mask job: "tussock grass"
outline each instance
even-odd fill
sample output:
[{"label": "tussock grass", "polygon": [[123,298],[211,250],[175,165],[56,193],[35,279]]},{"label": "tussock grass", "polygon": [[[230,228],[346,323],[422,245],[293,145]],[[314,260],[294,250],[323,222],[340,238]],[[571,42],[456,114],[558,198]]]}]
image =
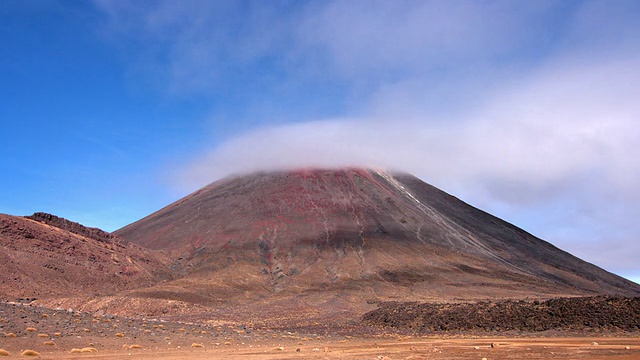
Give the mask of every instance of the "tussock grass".
[{"label": "tussock grass", "polygon": [[41,354],[34,350],[26,350],[21,353],[22,356],[41,356],[39,355]]},{"label": "tussock grass", "polygon": [[52,341],[47,341],[43,343],[43,345],[50,346],[56,346],[56,343]]},{"label": "tussock grass", "polygon": [[8,351],[4,349],[0,349],[0,356],[9,356],[11,355]]},{"label": "tussock grass", "polygon": [[124,336],[124,334],[122,333],[117,333],[116,332],[115,337],[123,338]]},{"label": "tussock grass", "polygon": [[43,338],[48,338],[49,336],[50,335],[43,333],[41,333],[36,336]]},{"label": "tussock grass", "polygon": [[86,328],[84,329],[83,330],[83,331],[88,333],[89,332],[91,331],[87,328]]},{"label": "tussock grass", "polygon": [[43,316],[41,317],[45,318],[49,318],[49,315],[45,313],[41,315]]},{"label": "tussock grass", "polygon": [[87,347],[80,349],[81,353],[94,353],[99,351],[96,348],[92,347]]},{"label": "tussock grass", "polygon": [[204,348],[204,345],[199,343],[192,343],[191,346],[191,348]]},{"label": "tussock grass", "polygon": [[131,349],[143,349],[143,347],[141,345],[137,344],[132,344],[131,346],[130,344],[128,348]]},{"label": "tussock grass", "polygon": [[35,332],[38,330],[35,328],[31,327],[27,327],[25,330],[28,332],[33,333],[31,332]]},{"label": "tussock grass", "polygon": [[72,354],[77,354],[82,353],[82,350],[77,348],[73,348],[68,352]]},{"label": "tussock grass", "polygon": [[59,337],[61,336],[61,332],[56,332],[55,331],[54,336]]},{"label": "tussock grass", "polygon": [[5,337],[10,338],[15,338],[18,336],[15,333],[11,332],[7,333],[5,333]]}]

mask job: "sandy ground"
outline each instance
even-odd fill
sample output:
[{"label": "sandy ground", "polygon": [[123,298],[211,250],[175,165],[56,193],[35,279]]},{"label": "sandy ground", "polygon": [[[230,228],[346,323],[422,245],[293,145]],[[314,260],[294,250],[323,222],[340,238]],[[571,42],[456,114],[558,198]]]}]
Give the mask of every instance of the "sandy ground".
[{"label": "sandy ground", "polygon": [[[334,339],[317,339],[302,341],[292,338],[283,338],[246,342],[240,339],[222,342],[213,342],[205,337],[199,339],[188,337],[158,342],[145,341],[134,343],[142,349],[128,349],[123,346],[133,344],[132,339],[120,338],[112,339],[94,338],[90,337],[58,339],[53,347],[38,344],[35,338],[2,338],[0,347],[12,353],[7,358],[29,358],[20,355],[21,350],[29,348],[39,351],[41,359],[77,359],[84,358],[107,359],[313,359],[476,359],[610,359],[623,360],[640,359],[640,337],[592,337],[580,338],[570,337],[548,338],[469,338],[447,339],[404,337]],[[83,348],[93,344],[98,351],[75,354],[68,353],[71,348]],[[199,340],[204,347],[191,348],[192,340]]]},{"label": "sandy ground", "polygon": [[170,322],[154,319],[129,318],[62,310],[53,310],[36,306],[6,303],[0,305],[0,348],[10,353],[5,358],[0,350],[0,359],[29,358],[20,354],[25,350],[37,351],[40,359],[201,359],[411,359],[472,359],[476,360],[509,359],[640,359],[640,333],[587,333],[592,335],[574,335],[558,332],[510,335],[462,335],[404,336],[382,331],[370,334],[357,332],[357,328],[346,328],[327,324],[327,328],[308,331],[226,323],[211,320],[204,323]]}]

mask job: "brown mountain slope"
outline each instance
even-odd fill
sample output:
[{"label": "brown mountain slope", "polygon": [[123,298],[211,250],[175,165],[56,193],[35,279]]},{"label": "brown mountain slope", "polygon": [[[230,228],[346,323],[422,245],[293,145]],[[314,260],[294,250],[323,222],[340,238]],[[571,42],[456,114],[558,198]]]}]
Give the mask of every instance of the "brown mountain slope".
[{"label": "brown mountain slope", "polygon": [[255,301],[292,310],[296,305],[319,312],[363,304],[369,300],[412,300],[545,297],[603,294],[640,295],[640,286],[583,261],[516,227],[473,207],[409,175],[362,169],[312,170],[256,174],[218,181],[137,222],[118,230],[117,235],[146,247],[170,251],[174,259],[173,270],[181,279],[138,292],[142,296],[184,299],[204,304],[251,304]]},{"label": "brown mountain slope", "polygon": [[[18,298],[29,298],[92,297],[97,295],[113,294],[123,290],[152,285],[168,276],[165,263],[167,259],[157,252],[151,252],[127,241],[97,229],[85,228],[81,225],[45,213],[38,213],[29,218],[0,214],[0,298],[11,300]],[[65,224],[75,232],[71,232],[57,227]],[[41,220],[57,226],[53,226],[33,219]]]}]

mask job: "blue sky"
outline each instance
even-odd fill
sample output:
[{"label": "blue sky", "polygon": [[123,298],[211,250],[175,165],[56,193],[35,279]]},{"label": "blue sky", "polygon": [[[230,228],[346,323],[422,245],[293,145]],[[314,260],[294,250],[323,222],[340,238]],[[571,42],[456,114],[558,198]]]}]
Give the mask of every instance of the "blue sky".
[{"label": "blue sky", "polygon": [[111,231],[134,221],[220,177],[257,170],[306,166],[373,166],[407,171],[576,255],[629,278],[639,279],[640,191],[638,187],[640,140],[640,41],[640,2],[628,1],[122,1],[0,1],[0,212],[18,215],[44,211]]}]

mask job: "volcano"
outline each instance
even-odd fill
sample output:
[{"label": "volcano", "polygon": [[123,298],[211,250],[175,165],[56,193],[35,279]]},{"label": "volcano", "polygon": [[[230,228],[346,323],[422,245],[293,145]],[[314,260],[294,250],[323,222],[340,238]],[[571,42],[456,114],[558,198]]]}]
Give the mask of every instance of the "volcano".
[{"label": "volcano", "polygon": [[605,294],[640,296],[640,286],[571,255],[515,226],[478,209],[408,174],[366,169],[348,169],[330,170],[308,169],[294,171],[264,172],[224,179],[213,183],[142,219],[117,231],[118,236],[147,248],[166,251],[173,260],[172,271],[177,280],[138,291],[137,295],[147,297],[162,296],[210,305],[256,303],[305,304],[312,308],[338,308],[345,304],[355,305],[392,300],[396,301],[471,300],[485,298],[543,298]]}]

